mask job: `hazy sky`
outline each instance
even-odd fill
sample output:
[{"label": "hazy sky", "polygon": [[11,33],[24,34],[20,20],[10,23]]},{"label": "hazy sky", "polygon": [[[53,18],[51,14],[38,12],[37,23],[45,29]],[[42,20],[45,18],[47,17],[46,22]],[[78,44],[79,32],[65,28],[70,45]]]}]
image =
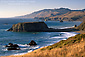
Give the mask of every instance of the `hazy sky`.
[{"label": "hazy sky", "polygon": [[44,9],[48,9],[49,7],[49,9],[54,8],[58,8],[63,7],[73,9],[84,9],[85,7],[85,0],[0,0],[0,18],[12,17],[17,16],[28,14],[33,12],[36,11]]}]

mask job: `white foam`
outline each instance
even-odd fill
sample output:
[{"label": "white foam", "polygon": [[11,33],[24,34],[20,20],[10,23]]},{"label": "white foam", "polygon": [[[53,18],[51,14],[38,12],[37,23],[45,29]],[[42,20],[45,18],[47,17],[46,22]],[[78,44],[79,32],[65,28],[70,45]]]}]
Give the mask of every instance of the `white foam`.
[{"label": "white foam", "polygon": [[65,34],[63,36],[66,38],[68,38],[76,35],[78,33],[72,32],[61,32]]},{"label": "white foam", "polygon": [[30,50],[30,51],[27,52],[29,53],[33,51],[34,50]]},{"label": "white foam", "polygon": [[26,45],[19,44],[18,43],[19,47],[23,48],[30,47],[30,45],[24,44]]},{"label": "white foam", "polygon": [[71,27],[64,27],[59,29],[62,29],[71,28],[75,27],[73,26]]},{"label": "white foam", "polygon": [[55,39],[58,38],[56,39],[60,38],[64,38],[66,37],[62,37],[54,36],[56,37],[52,37],[48,39]]},{"label": "white foam", "polygon": [[[33,51],[34,49],[38,49],[40,47],[38,46],[31,46],[28,48],[21,48],[21,50],[30,49],[32,49],[28,51],[28,53]],[[19,55],[23,55],[27,53],[26,51],[26,53],[22,53],[14,54],[14,56]],[[23,46],[23,45],[22,44],[22,46]]]},{"label": "white foam", "polygon": [[26,53],[22,53],[14,54],[14,56],[19,55],[23,55],[27,53],[26,51]]},{"label": "white foam", "polygon": [[59,32],[64,34],[60,36],[57,36],[49,38],[50,39],[55,39],[58,38],[56,39],[61,38],[68,38],[76,35],[78,33],[72,32]]},{"label": "white foam", "polygon": [[67,39],[62,39],[65,40]]},{"label": "white foam", "polygon": [[7,31],[9,29],[0,29],[0,31]]},{"label": "white foam", "polygon": [[29,49],[38,49],[40,47],[38,46],[30,46]]},{"label": "white foam", "polygon": [[6,49],[1,49],[4,51],[9,51]]}]

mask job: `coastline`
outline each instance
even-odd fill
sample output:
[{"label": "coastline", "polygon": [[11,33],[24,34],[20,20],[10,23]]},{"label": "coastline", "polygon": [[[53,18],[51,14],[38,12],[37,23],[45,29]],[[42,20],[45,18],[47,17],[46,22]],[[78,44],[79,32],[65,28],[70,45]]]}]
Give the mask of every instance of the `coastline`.
[{"label": "coastline", "polygon": [[[33,54],[37,52],[37,51],[42,52],[40,50],[44,48],[46,48],[50,46],[45,46],[47,47],[40,48],[33,51],[32,52],[20,55],[16,55],[4,56],[1,57],[20,57],[29,55],[31,57],[30,54],[33,53]],[[82,34],[85,34],[85,32],[83,31],[75,31],[74,29],[73,33],[74,32]],[[55,43],[51,45],[57,44]],[[73,37],[75,36],[70,36]],[[67,40],[69,37],[66,39]],[[63,41],[62,39],[61,41]],[[60,41],[59,40],[59,42],[60,42]],[[58,42],[57,41],[57,43],[58,43]],[[46,51],[45,50],[45,52],[46,52]]]},{"label": "coastline", "polygon": [[[49,46],[51,45],[49,45],[47,46],[42,47],[30,52],[17,54],[6,56],[0,56],[3,57],[21,57],[29,54],[33,52],[35,52],[39,50],[39,51],[43,48],[45,48]],[[76,31],[74,32],[78,33],[74,35],[76,35],[79,33]],[[61,41],[63,40],[58,41],[57,43]],[[65,39],[66,41],[69,37],[66,39]],[[72,37],[74,36],[69,36]],[[53,45],[56,43],[52,44]],[[71,28],[72,28],[72,27],[71,26]]]},{"label": "coastline", "polygon": [[85,31],[74,31],[74,32],[82,34],[85,34]]},{"label": "coastline", "polygon": [[[61,48],[56,48],[58,49],[54,48],[49,50],[46,48],[51,46],[45,46],[47,47],[40,48],[29,53],[28,53],[21,55],[17,55],[3,56],[0,57],[27,57],[29,56],[30,57],[35,57],[42,56],[40,57],[45,56],[46,57],[45,54],[46,56],[47,54],[47,56],[48,57],[50,57],[54,56],[55,57],[57,56],[53,53],[59,53],[59,57],[61,54],[61,53],[65,52],[64,53],[68,54],[65,56],[67,57],[71,54],[69,52],[70,50],[72,55],[73,54],[77,53],[78,50],[78,52],[82,51],[85,43],[85,40],[84,42],[85,38],[84,40],[81,39],[79,43],[75,43],[70,45],[64,46]],[[77,57],[79,55],[76,55],[72,57]],[[62,41],[63,40],[59,41],[58,43]],[[85,35],[85,34],[81,33],[83,35]],[[66,40],[65,40],[66,42],[69,38]],[[51,55],[49,56],[48,55],[48,53],[49,54]],[[72,36],[74,37],[78,36],[76,35],[77,36]],[[66,53],[67,51],[68,53],[69,54]],[[54,45],[57,43],[53,44]],[[72,38],[71,36],[70,38]],[[81,50],[81,48],[82,48],[82,49]],[[45,49],[47,50],[44,50]],[[74,52],[74,50],[75,50],[75,51]],[[58,54],[57,55],[58,57]],[[63,56],[62,55],[62,57],[63,57]],[[61,51],[62,51],[62,52],[61,52]]]}]

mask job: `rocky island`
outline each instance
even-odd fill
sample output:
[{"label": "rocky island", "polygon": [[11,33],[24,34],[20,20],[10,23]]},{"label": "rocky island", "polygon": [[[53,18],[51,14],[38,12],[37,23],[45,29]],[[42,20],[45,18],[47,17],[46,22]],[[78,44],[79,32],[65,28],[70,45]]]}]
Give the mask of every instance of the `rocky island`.
[{"label": "rocky island", "polygon": [[77,29],[73,28],[62,29],[58,29],[48,28],[48,26],[43,22],[22,22],[24,23],[13,24],[12,28],[11,28],[8,30],[7,31],[20,32],[66,32],[75,31]]}]

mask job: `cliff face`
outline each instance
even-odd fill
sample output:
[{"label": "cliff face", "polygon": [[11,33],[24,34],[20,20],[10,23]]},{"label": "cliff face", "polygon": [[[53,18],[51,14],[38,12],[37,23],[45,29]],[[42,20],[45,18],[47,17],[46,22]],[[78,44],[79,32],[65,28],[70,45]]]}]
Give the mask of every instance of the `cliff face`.
[{"label": "cliff face", "polygon": [[30,32],[43,31],[49,28],[47,26],[44,22],[23,22],[25,23],[21,23],[15,24],[11,27],[13,28],[11,28],[7,31],[20,32]]}]

